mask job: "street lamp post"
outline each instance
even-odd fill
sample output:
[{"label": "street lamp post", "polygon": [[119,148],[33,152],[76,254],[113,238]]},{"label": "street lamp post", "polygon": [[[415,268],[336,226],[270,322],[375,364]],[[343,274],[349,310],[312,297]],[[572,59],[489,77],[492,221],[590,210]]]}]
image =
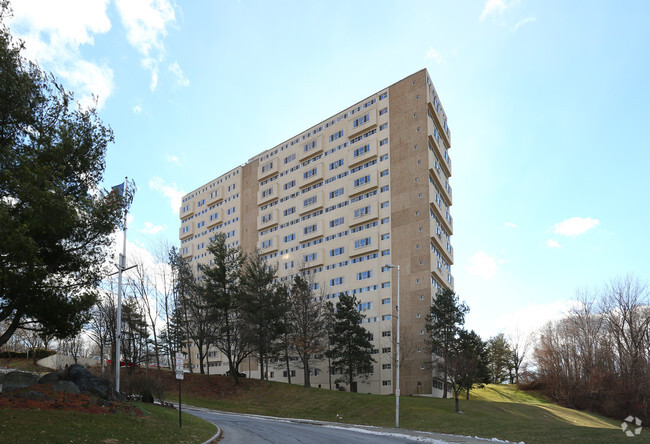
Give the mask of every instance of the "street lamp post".
[{"label": "street lamp post", "polygon": [[389,268],[397,268],[397,295],[396,314],[397,318],[396,355],[396,381],[395,394],[396,402],[395,425],[396,428],[399,428],[399,408],[400,386],[400,317],[399,313],[400,299],[400,265],[387,264],[386,266]]}]

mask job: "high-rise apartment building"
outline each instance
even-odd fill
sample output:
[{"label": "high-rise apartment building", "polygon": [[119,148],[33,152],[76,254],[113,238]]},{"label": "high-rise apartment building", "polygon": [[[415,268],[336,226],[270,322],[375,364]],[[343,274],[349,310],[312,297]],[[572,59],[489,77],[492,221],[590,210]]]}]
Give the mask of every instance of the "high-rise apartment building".
[{"label": "high-rise apartment building", "polygon": [[[182,200],[180,236],[182,256],[194,266],[210,262],[207,246],[217,232],[225,233],[231,245],[250,253],[257,248],[277,270],[277,279],[288,283],[301,267],[312,272],[318,293],[335,302],[342,291],[355,294],[365,317],[363,326],[373,335],[374,371],[365,383],[358,383],[358,391],[382,394],[393,394],[395,371],[396,301],[396,271],[385,266],[390,263],[400,266],[401,366],[401,394],[431,393],[441,396],[443,384],[430,364],[432,358],[426,343],[425,319],[436,291],[453,287],[452,273],[453,253],[450,238],[454,229],[450,209],[452,203],[450,146],[451,138],[446,115],[427,71],[423,69],[326,119],[191,192]],[[328,362],[325,358],[313,364],[312,385],[329,387]],[[228,362],[216,351],[211,351],[208,356],[210,373],[225,374]],[[287,381],[286,367],[279,362],[270,375],[272,380]],[[303,383],[298,360],[292,362],[292,382]],[[250,375],[256,377],[255,366],[251,365]]]}]

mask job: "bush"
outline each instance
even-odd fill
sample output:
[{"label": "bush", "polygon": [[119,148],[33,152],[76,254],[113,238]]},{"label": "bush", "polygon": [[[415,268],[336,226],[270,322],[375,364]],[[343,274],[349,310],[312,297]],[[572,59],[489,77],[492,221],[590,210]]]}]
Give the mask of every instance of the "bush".
[{"label": "bush", "polygon": [[[56,354],[56,351],[43,349],[37,349],[33,352],[29,352],[29,357],[33,358],[37,360]],[[0,353],[0,358],[27,358],[27,352],[5,351]]]},{"label": "bush", "polygon": [[164,385],[161,380],[143,375],[133,375],[125,377],[122,388],[123,393],[129,396],[144,402],[152,402],[156,399],[162,402],[165,396],[165,392]]}]

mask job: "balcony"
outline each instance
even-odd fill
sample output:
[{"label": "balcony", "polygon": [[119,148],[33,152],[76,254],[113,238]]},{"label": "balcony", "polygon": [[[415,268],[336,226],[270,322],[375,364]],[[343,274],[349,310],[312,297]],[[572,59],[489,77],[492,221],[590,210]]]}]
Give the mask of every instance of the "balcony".
[{"label": "balcony", "polygon": [[[307,222],[299,228],[299,239],[298,239],[300,243],[307,242],[313,239],[323,236],[323,221],[322,220],[318,221],[315,221],[311,223]],[[315,228],[313,227],[315,224]]]},{"label": "balcony", "polygon": [[352,238],[349,242],[347,248],[348,253],[350,257],[353,257],[370,253],[379,250],[379,238],[377,233],[372,234],[368,234],[365,232],[370,230],[365,230],[358,233],[356,237]]},{"label": "balcony", "polygon": [[222,200],[223,200],[223,185],[219,185],[211,192],[206,200],[206,204],[209,206],[217,203]]},{"label": "balcony", "polygon": [[319,181],[323,181],[323,163],[321,162],[316,164],[310,164],[300,170],[302,174],[298,181],[298,188],[304,188]]},{"label": "balcony", "polygon": [[279,238],[276,234],[271,236],[265,237],[261,239],[258,244],[258,249],[259,247],[260,254],[267,254],[278,250]]},{"label": "balcony", "polygon": [[300,146],[298,154],[298,159],[301,163],[323,152],[323,136],[319,135],[305,142]]},{"label": "balcony", "polygon": [[[349,149],[347,153],[347,166],[351,168],[359,164],[369,160],[373,158],[377,157],[377,138],[369,138],[359,142]],[[365,148],[367,145],[367,151],[363,152],[362,154],[358,154],[358,149],[359,150]],[[357,152],[357,154],[355,157],[355,152]]]},{"label": "balcony", "polygon": [[351,139],[361,133],[371,129],[377,125],[377,111],[376,107],[371,109],[364,109],[348,118],[348,122],[345,134]]},{"label": "balcony", "polygon": [[[370,221],[378,218],[378,202],[372,202],[368,203],[366,199],[364,199],[355,207],[351,208],[348,218],[349,222],[348,223],[349,227],[351,228],[358,225],[364,224]],[[369,210],[365,212],[363,210],[369,207]],[[358,214],[356,218],[354,214]]]},{"label": "balcony", "polygon": [[318,191],[313,193],[308,193],[304,195],[301,195],[302,201],[301,206],[298,212],[301,216],[308,213],[316,210],[323,207],[324,202],[323,191]]},{"label": "balcony", "polygon": [[279,166],[280,162],[278,158],[274,158],[270,160],[266,160],[258,166],[258,181],[261,181],[279,172]]},{"label": "balcony", "polygon": [[269,211],[262,213],[259,217],[257,226],[258,230],[263,230],[278,224],[279,218],[279,210],[276,208]]},{"label": "balcony", "polygon": [[190,237],[194,235],[194,231],[195,225],[193,222],[188,222],[185,226],[181,226],[179,230],[179,238],[181,241]]},{"label": "balcony", "polygon": [[377,188],[378,184],[378,171],[371,171],[366,173],[365,170],[361,170],[353,175],[348,182],[347,189],[349,198],[368,191],[372,189]]},{"label": "balcony", "polygon": [[225,210],[221,209],[223,210],[215,210],[214,212],[209,218],[206,222],[206,226],[207,228],[211,228],[215,226],[223,221],[223,211]]},{"label": "balcony", "polygon": [[262,205],[278,198],[279,190],[279,183],[274,183],[272,184],[266,184],[258,191],[257,196],[257,204]]}]

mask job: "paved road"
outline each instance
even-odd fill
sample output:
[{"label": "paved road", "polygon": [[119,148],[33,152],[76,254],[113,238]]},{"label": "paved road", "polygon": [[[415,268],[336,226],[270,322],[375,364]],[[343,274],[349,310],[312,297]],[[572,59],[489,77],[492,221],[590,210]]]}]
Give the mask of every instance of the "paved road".
[{"label": "paved road", "polygon": [[313,421],[281,419],[249,415],[220,412],[183,406],[183,411],[200,417],[218,425],[223,430],[223,438],[218,444],[252,443],[284,443],[316,444],[335,443],[358,444],[375,443],[379,444],[412,443],[416,442],[433,444],[456,443],[481,443],[486,444],[487,440],[458,436],[401,430],[337,424]]}]

